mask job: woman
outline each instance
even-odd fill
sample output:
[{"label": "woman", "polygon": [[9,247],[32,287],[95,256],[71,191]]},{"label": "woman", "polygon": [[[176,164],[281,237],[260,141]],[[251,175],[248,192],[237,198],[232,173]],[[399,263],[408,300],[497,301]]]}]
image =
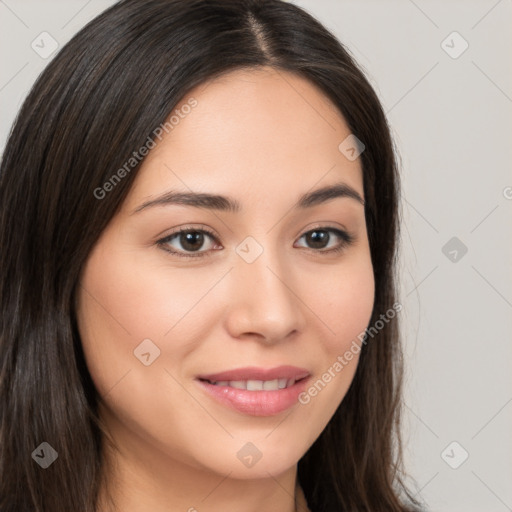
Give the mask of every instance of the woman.
[{"label": "woman", "polygon": [[394,267],[397,231],[398,178],[392,141],[382,108],[367,80],[339,41],[300,7],[277,0],[123,0],[104,12],[77,34],[48,65],[24,103],[5,150],[0,177],[1,417],[0,507],[2,511],[111,511],[167,510],[212,511],[411,511],[418,503],[402,482],[399,428],[401,366]]}]

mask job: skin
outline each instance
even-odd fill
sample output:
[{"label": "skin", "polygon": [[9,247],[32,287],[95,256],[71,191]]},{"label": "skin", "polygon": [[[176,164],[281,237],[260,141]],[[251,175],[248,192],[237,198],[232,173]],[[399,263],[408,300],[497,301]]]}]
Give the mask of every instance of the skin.
[{"label": "skin", "polygon": [[[100,415],[120,451],[105,450],[114,468],[108,475],[119,510],[129,512],[190,511],[293,512],[298,461],[319,436],[347,392],[358,364],[358,354],[306,405],[298,404],[274,416],[257,417],[234,411],[208,397],[194,378],[198,375],[248,366],[273,367],[285,364],[308,368],[315,383],[368,325],[374,301],[374,281],[363,205],[351,198],[339,197],[305,210],[291,208],[304,192],[343,181],[364,196],[361,162],[348,160],[337,147],[351,133],[339,111],[315,86],[291,73],[262,68],[250,71],[236,71],[193,89],[182,102],[193,96],[199,103],[148,154],[120,211],[113,218],[91,252],[81,275],[77,304],[78,323],[88,368],[101,398]],[[170,189],[185,192],[192,190],[227,195],[239,201],[244,209],[238,213],[178,205],[157,206],[131,214],[140,205]],[[198,229],[205,226],[216,234],[217,241],[206,236],[198,251],[209,256],[184,258],[168,253],[157,242],[180,227]],[[319,226],[347,230],[356,240],[337,254],[321,252],[339,245],[341,240],[330,230],[330,241],[316,247],[303,235]],[[249,235],[263,247],[262,255],[249,264],[234,250]],[[152,339],[161,355],[146,367],[133,354],[143,339]],[[250,469],[240,462],[236,453],[249,441],[262,453],[262,458]],[[186,254],[186,239],[178,236],[167,247]]]}]

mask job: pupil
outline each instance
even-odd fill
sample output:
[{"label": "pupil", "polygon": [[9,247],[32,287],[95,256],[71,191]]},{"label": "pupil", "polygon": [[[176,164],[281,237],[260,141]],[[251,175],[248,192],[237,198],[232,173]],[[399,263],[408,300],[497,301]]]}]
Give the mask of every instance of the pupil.
[{"label": "pupil", "polygon": [[199,232],[188,232],[184,234],[185,242],[181,245],[186,249],[188,249],[193,251],[198,249],[202,246],[203,242],[203,234]]},{"label": "pupil", "polygon": [[314,248],[322,248],[326,245],[323,243],[329,240],[329,234],[325,231],[312,231],[308,236],[308,243]]}]

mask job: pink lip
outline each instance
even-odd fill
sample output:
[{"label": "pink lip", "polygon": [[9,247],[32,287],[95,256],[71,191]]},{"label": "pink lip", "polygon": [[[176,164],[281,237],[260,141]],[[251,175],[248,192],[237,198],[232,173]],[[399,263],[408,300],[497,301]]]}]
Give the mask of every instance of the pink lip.
[{"label": "pink lip", "polygon": [[[299,395],[304,391],[309,380],[310,373],[304,369],[291,366],[281,366],[273,369],[265,369],[253,367],[248,367],[214,374],[198,376],[197,381],[207,394],[222,404],[245,414],[256,416],[270,416],[275,415],[297,404]],[[261,390],[251,391],[225,386],[214,385],[207,381],[264,380],[273,380],[282,378],[290,379],[295,378],[298,382],[287,388],[276,390]]]},{"label": "pink lip", "polygon": [[285,365],[269,369],[254,367],[245,367],[213,374],[206,374],[197,376],[198,379],[212,381],[226,381],[249,380],[263,380],[261,381],[273,380],[283,378],[289,379],[293,378],[299,380],[309,375],[309,371],[303,368],[292,366],[287,366]]}]

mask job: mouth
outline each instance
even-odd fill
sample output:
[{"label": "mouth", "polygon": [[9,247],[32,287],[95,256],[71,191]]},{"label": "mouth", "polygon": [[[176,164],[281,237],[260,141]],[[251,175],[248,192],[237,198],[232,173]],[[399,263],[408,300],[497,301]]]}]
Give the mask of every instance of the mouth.
[{"label": "mouth", "polygon": [[305,369],[291,366],[282,366],[271,369],[249,367],[208,375],[197,376],[196,380],[209,397],[213,398],[216,402],[243,413],[255,416],[269,416],[277,414],[289,408],[297,403],[299,394],[303,391],[311,375],[309,371]]}]

